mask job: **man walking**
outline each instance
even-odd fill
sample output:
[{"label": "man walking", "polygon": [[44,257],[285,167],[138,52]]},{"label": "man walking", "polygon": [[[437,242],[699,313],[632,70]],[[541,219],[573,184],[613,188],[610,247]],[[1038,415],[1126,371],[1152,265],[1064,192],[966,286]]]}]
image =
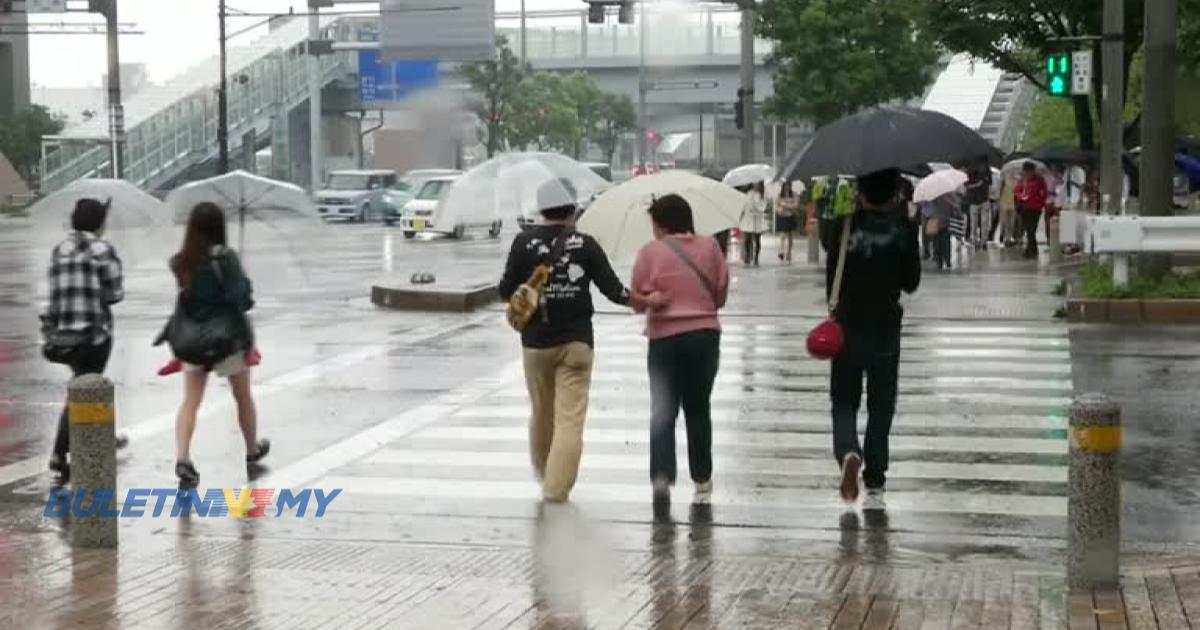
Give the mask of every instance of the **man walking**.
[{"label": "man walking", "polygon": [[970,240],[977,248],[986,249],[991,227],[992,216],[989,201],[989,196],[992,180],[992,173],[986,161],[979,161],[968,173],[968,181],[966,185],[966,201],[969,207]]},{"label": "man walking", "polygon": [[[896,405],[902,311],[899,301],[901,292],[912,293],[918,288],[921,276],[920,249],[917,223],[908,220],[906,210],[895,205],[899,172],[891,169],[858,177],[859,207],[851,218],[840,298],[835,315],[844,330],[845,345],[843,353],[831,362],[831,391],[834,455],[842,471],[840,490],[843,499],[853,503],[859,496],[859,474],[870,495],[880,495],[884,489],[889,458],[889,435]],[[827,297],[832,290],[844,225],[839,221],[833,225],[824,244],[827,251]],[[857,414],[861,403],[864,374],[868,384],[868,421],[864,445],[860,446],[857,430]]]},{"label": "man walking", "polygon": [[[53,250],[48,274],[49,286],[49,300],[41,317],[44,329],[56,331],[69,331],[82,334],[82,342],[72,353],[69,365],[75,377],[86,374],[102,374],[110,357],[113,345],[113,321],[111,306],[124,299],[122,265],[113,246],[102,239],[109,205],[94,199],[81,199],[77,203],[72,216],[72,231]],[[65,405],[61,413],[49,468],[59,475],[59,481],[65,483],[70,479],[68,410]],[[126,439],[118,437],[118,448]]]},{"label": "man walking", "polygon": [[542,304],[521,333],[527,387],[531,402],[530,449],[533,471],[542,484],[544,499],[551,502],[566,501],[575,483],[582,451],[582,436],[589,400],[594,342],[591,286],[593,282],[608,299],[619,305],[649,304],[638,296],[632,296],[614,272],[603,250],[592,237],[574,231],[573,222],[577,209],[574,190],[565,179],[545,183],[537,193],[538,207],[544,221],[515,237],[498,290],[503,300],[509,300],[542,263],[551,266]]}]

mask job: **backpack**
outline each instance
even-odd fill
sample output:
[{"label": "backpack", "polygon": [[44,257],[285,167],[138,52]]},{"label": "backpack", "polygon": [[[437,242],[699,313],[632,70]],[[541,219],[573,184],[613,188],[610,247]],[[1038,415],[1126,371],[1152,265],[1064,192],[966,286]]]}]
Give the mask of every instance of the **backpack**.
[{"label": "backpack", "polygon": [[564,255],[567,241],[573,233],[573,229],[567,228],[554,240],[550,253],[536,265],[528,280],[517,288],[509,299],[506,309],[506,318],[511,327],[518,332],[525,331],[536,313],[540,310],[544,321],[548,316],[545,307],[545,292],[553,266]]}]

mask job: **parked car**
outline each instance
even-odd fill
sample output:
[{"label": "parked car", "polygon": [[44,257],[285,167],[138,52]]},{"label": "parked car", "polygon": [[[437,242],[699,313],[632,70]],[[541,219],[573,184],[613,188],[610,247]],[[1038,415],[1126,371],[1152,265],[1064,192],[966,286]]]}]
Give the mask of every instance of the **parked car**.
[{"label": "parked car", "polygon": [[398,180],[396,173],[390,170],[346,170],[331,172],[324,187],[316,193],[315,199],[319,215],[326,220],[336,218],[362,222],[384,218],[384,196],[387,190],[394,186]]},{"label": "parked car", "polygon": [[461,175],[461,171],[450,169],[418,169],[407,172],[390,188],[384,193],[384,222],[388,225],[394,225],[402,220],[404,211],[408,203],[412,201],[423,184],[430,179],[437,177]]},{"label": "parked car", "polygon": [[455,238],[463,238],[467,229],[475,227],[487,227],[491,238],[499,237],[503,222],[495,221],[483,223],[461,223],[449,226],[435,225],[435,214],[440,201],[462,175],[448,175],[435,177],[427,180],[418,191],[415,197],[406,207],[401,220],[401,224],[405,238],[413,238],[418,232],[448,234]]},{"label": "parked car", "polygon": [[613,182],[613,172],[610,164],[597,162],[588,162],[583,164],[606,181]]}]

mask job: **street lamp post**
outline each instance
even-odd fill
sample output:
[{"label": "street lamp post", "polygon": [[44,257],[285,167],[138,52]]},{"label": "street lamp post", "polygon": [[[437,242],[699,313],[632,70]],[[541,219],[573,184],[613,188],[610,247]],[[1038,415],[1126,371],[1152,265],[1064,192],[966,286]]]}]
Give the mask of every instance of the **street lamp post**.
[{"label": "street lamp post", "polygon": [[218,10],[219,16],[219,72],[218,103],[218,125],[217,129],[218,151],[218,174],[226,174],[229,169],[229,150],[228,135],[229,131],[228,108],[226,17],[226,0],[219,0]]},{"label": "street lamp post", "polygon": [[754,142],[755,136],[754,123],[754,67],[753,0],[742,0],[738,3],[741,11],[740,36],[741,44],[740,67],[740,79],[743,96],[738,105],[742,107],[743,125],[741,132],[741,160],[743,164],[753,163],[754,159]]},{"label": "street lamp post", "polygon": [[124,177],[124,153],[125,135],[120,72],[119,41],[119,26],[116,0],[89,0],[89,11],[100,13],[105,19],[106,25],[108,77],[107,87],[111,149],[111,169],[113,178],[120,179]]},{"label": "street lamp post", "polygon": [[643,172],[647,172],[647,156],[649,149],[647,115],[647,95],[648,87],[647,82],[646,59],[647,33],[647,13],[646,6],[647,0],[641,0],[640,4],[639,27],[639,75],[638,86],[639,108],[638,112],[639,128],[639,137],[638,142],[639,152],[639,162]]},{"label": "street lamp post", "polygon": [[1121,161],[1123,150],[1123,140],[1124,78],[1123,73],[1124,23],[1125,13],[1124,0],[1104,0],[1102,62],[1103,66],[1101,164],[1102,212],[1106,214],[1122,214],[1123,184],[1123,173]]}]

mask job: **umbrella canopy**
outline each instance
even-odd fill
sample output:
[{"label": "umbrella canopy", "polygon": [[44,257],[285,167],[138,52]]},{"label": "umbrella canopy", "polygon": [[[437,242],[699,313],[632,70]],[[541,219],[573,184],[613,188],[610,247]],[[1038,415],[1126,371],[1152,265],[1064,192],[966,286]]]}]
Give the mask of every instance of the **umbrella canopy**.
[{"label": "umbrella canopy", "polygon": [[126,180],[100,179],[80,179],[38,201],[28,209],[28,213],[38,225],[52,226],[56,229],[69,229],[75,205],[80,199],[91,198],[102,202],[110,201],[110,208],[106,224],[109,229],[150,228],[171,225],[171,212],[167,205]]},{"label": "umbrella canopy", "polygon": [[1045,163],[1089,164],[1097,161],[1098,155],[1096,151],[1086,150],[1068,144],[1050,144],[1035,150],[1030,157],[1035,160]]},{"label": "umbrella canopy", "polygon": [[726,173],[722,180],[725,185],[733,187],[751,186],[760,182],[768,181],[774,177],[775,169],[769,165],[765,164],[747,164],[738,167]]},{"label": "umbrella canopy", "polygon": [[186,184],[172,191],[166,198],[166,203],[174,210],[176,222],[185,222],[191,211],[197,204],[204,202],[214,203],[224,210],[228,218],[243,220],[249,215],[259,219],[319,219],[315,206],[305,189],[290,183],[283,182],[237,170],[223,175]]},{"label": "umbrella canopy", "polygon": [[540,152],[518,152],[499,155],[473,168],[454,183],[439,204],[434,223],[447,225],[470,222],[483,223],[520,217],[532,218],[538,216],[537,192],[546,183],[565,180],[574,190],[565,192],[578,203],[585,202],[612,185],[587,166],[561,154]]},{"label": "umbrella canopy", "polygon": [[809,143],[788,160],[787,165],[780,173],[782,178],[793,180],[825,175],[862,175],[890,168],[904,168],[932,162],[964,163],[985,159],[998,165],[1000,153],[977,133],[951,117],[941,113],[904,107],[885,106],[867,109],[834,122],[819,129]]},{"label": "umbrella canopy", "polygon": [[719,182],[682,171],[666,171],[662,173],[635,178],[602,194],[578,223],[579,231],[592,235],[613,259],[631,259],[641,247],[653,239],[652,224],[647,211],[654,199],[669,194],[677,194],[687,200],[692,209],[696,232],[710,235],[736,227],[749,202],[747,196]]},{"label": "umbrella canopy", "polygon": [[1043,175],[1049,173],[1049,167],[1043,162],[1030,158],[1018,158],[1005,163],[1001,169],[1001,175],[1005,177],[1020,176],[1023,170],[1025,163],[1033,163],[1037,170],[1038,174]]},{"label": "umbrella canopy", "polygon": [[960,192],[968,180],[967,174],[958,170],[942,170],[927,176],[918,183],[914,191],[913,201],[918,203],[932,201],[944,195]]}]

